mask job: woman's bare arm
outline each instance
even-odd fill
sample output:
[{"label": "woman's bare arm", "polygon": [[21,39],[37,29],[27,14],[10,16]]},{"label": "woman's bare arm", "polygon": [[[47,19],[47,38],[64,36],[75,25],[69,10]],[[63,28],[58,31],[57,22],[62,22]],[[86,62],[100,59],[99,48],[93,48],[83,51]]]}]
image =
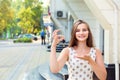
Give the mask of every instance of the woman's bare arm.
[{"label": "woman's bare arm", "polygon": [[56,34],[60,31],[59,30],[55,30],[53,33],[53,41],[51,47],[50,60],[50,68],[51,72],[55,73],[59,72],[59,71],[64,65],[67,60],[68,56],[69,55],[67,55],[69,50],[67,49],[69,48],[64,48],[60,54],[57,60],[56,49],[56,47],[58,43],[64,39],[64,36],[58,35]]},{"label": "woman's bare arm", "polygon": [[97,77],[101,80],[106,80],[107,74],[107,73],[103,60],[102,55],[100,51],[101,50],[96,49],[96,62],[91,59],[90,60],[89,62],[92,67],[93,70]]},{"label": "woman's bare arm", "polygon": [[50,56],[50,68],[51,72],[56,73],[58,73],[65,64],[68,58],[68,52],[69,54],[68,48],[64,48],[58,57],[58,59],[56,54],[55,51],[55,47],[52,47],[52,50]]}]

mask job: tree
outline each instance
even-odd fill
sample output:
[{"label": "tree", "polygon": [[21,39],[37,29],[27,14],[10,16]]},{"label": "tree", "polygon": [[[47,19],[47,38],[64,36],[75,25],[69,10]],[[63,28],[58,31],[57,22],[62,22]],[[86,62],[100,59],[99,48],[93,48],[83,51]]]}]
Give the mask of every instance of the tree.
[{"label": "tree", "polygon": [[29,6],[27,9],[23,7],[22,9],[21,7],[20,13],[19,11],[18,17],[20,20],[18,23],[19,26],[23,29],[23,33],[31,33],[33,29],[33,24],[34,26],[35,22],[32,18],[32,17],[34,14],[31,10],[31,8]]},{"label": "tree", "polygon": [[41,19],[41,17],[43,12],[42,3],[38,1],[40,0],[25,0],[23,3],[23,7],[21,8],[19,13],[18,16],[18,17],[20,20],[18,24],[20,26],[21,26],[25,34],[26,33],[37,33],[40,29],[41,23],[40,25]]},{"label": "tree", "polygon": [[33,6],[32,11],[33,11],[35,15],[34,14],[33,18],[35,21],[35,25],[34,23],[33,29],[34,33],[36,33],[35,30],[37,30],[41,29],[41,28],[43,25],[43,17],[42,19],[43,10],[42,3],[38,2],[37,2],[33,4],[36,4],[34,5]]},{"label": "tree", "polygon": [[11,23],[14,16],[14,10],[12,9],[11,8],[10,0],[0,0],[0,34],[2,34],[2,32],[6,29],[8,24]]}]

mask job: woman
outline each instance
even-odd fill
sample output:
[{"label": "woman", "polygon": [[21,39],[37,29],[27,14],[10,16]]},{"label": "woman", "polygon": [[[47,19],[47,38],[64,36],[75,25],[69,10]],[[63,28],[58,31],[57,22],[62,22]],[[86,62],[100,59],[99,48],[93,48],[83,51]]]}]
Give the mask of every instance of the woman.
[{"label": "woman", "polygon": [[102,55],[99,49],[96,49],[93,45],[92,33],[91,32],[88,24],[82,20],[79,20],[75,22],[72,29],[70,42],[68,47],[64,48],[61,52],[59,56],[60,57],[56,57],[56,45],[65,38],[64,37],[64,36],[56,34],[60,31],[59,30],[55,30],[53,33],[53,41],[51,46],[50,63],[50,68],[51,72],[55,73],[59,72],[64,65],[65,64],[67,64],[68,68],[69,77],[68,80],[93,80],[93,72],[95,73],[98,78],[98,79],[102,80],[106,80],[107,73],[106,71],[102,57]]}]

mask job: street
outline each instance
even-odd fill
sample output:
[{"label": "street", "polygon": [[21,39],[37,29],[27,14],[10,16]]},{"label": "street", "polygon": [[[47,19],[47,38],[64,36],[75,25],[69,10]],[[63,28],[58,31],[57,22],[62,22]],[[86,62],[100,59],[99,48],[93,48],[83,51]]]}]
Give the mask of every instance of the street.
[{"label": "street", "polygon": [[24,75],[25,77],[25,73],[26,73],[34,68],[35,68],[39,65],[49,61],[49,52],[46,51],[46,46],[44,45],[39,44],[41,43],[12,43],[12,41],[0,41],[0,80],[23,80]]}]

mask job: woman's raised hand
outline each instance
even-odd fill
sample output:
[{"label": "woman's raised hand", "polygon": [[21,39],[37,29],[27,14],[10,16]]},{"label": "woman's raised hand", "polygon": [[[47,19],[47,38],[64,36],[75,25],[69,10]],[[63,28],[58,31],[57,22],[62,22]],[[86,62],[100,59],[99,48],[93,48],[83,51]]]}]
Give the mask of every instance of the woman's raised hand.
[{"label": "woman's raised hand", "polygon": [[53,35],[52,33],[53,43],[54,44],[56,45],[64,39],[64,36],[62,35],[60,35],[57,33],[61,31],[59,30],[54,30]]}]

